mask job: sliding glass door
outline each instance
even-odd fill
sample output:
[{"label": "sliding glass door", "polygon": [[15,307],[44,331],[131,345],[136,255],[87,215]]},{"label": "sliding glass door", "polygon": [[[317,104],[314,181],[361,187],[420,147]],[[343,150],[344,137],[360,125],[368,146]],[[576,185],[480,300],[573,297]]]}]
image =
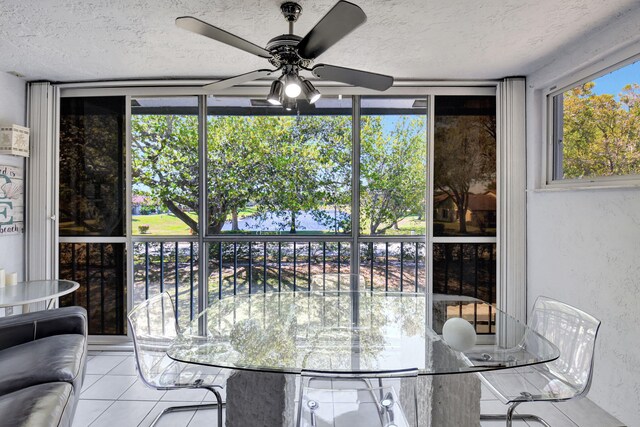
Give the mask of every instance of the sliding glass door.
[{"label": "sliding glass door", "polygon": [[[453,95],[406,94],[375,96],[325,96],[313,106],[302,105],[294,114],[249,96],[135,96],[135,91],[123,89],[127,96],[62,97],[60,113],[60,218],[59,277],[79,281],[82,289],[61,301],[63,305],[80,304],[90,311],[90,335],[126,335],[126,310],[159,292],[169,292],[175,300],[179,322],[184,325],[215,299],[245,293],[315,290],[317,275],[360,273],[371,290],[442,293],[475,297],[495,303],[497,246],[496,101],[494,90],[466,88]],[[478,333],[494,333],[492,312],[466,311],[458,314],[475,321]]]}]

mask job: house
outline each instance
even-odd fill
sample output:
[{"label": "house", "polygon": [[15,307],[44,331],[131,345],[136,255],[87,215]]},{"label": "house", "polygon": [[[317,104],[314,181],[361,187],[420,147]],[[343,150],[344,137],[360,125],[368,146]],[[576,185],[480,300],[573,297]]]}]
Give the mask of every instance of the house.
[{"label": "house", "polygon": [[[300,1],[300,7],[256,0],[171,2],[47,2],[4,0],[0,3],[0,124],[30,127],[29,158],[0,152],[0,166],[22,173],[24,181],[24,226],[0,235],[0,267],[20,280],[67,279],[80,283],[78,290],[55,301],[62,306],[82,306],[89,310],[89,349],[132,351],[126,316],[138,304],[164,290],[173,294],[181,325],[224,296],[313,286],[312,275],[357,273],[386,290],[428,292],[436,279],[451,294],[477,291],[515,318],[525,322],[537,296],[549,296],[580,308],[601,320],[589,401],[621,425],[640,425],[639,387],[640,309],[640,207],[637,147],[610,136],[592,120],[580,120],[580,111],[595,111],[639,133],[638,119],[623,114],[635,108],[640,80],[640,3],[632,0],[537,0],[478,2],[354,1],[366,14],[366,20],[351,8],[342,15],[360,23],[353,31],[325,30],[322,42],[304,42],[306,57],[291,53],[292,34],[304,37],[335,4],[336,0]],[[122,365],[112,388],[123,392],[102,402],[81,403],[77,414],[98,425],[122,421],[119,415],[128,412],[137,425],[159,408],[154,395],[140,405],[113,403],[133,386],[134,365]],[[130,216],[139,214],[146,199],[131,197],[131,188],[140,183],[152,199],[170,203],[164,235],[136,235]],[[450,186],[495,178],[495,189],[470,190],[464,230],[446,227],[459,221],[456,202],[433,186],[435,174]],[[313,230],[295,230],[302,212],[318,221],[331,205],[349,213],[349,223]],[[278,214],[284,224],[259,223],[252,230],[222,230],[227,219],[253,215],[259,207]],[[396,220],[392,214],[420,211],[421,231],[400,228],[383,235],[375,231]],[[89,379],[99,385],[103,374],[118,367],[112,352],[90,363]],[[569,415],[575,425],[600,425],[582,414]],[[0,308],[2,316],[19,316],[23,306]],[[595,142],[604,140],[620,144],[608,151]],[[25,304],[24,309],[43,310],[45,303]],[[285,91],[296,82],[297,98]],[[234,34],[226,36],[200,21]]]},{"label": "house", "polygon": [[[492,191],[488,191],[482,194],[478,194],[468,193],[468,205],[465,217],[466,222],[474,226],[481,227],[491,226],[495,227],[496,219],[495,213],[496,211],[496,194]],[[454,222],[458,220],[458,210],[457,206],[450,196],[445,193],[434,195],[434,219],[438,221],[450,222]]]}]

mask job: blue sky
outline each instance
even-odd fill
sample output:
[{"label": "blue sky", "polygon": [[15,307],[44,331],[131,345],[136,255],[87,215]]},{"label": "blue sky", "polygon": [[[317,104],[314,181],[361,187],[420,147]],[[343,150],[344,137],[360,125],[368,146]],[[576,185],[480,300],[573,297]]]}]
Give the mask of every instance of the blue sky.
[{"label": "blue sky", "polygon": [[638,61],[594,80],[595,84],[594,91],[597,95],[604,94],[612,94],[617,96],[624,86],[631,83],[640,83],[640,61]]}]

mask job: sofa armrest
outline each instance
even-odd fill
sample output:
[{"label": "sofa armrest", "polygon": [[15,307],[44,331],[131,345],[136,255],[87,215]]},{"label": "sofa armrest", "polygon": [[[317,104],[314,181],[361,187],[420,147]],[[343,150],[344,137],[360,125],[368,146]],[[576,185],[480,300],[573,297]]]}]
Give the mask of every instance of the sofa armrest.
[{"label": "sofa armrest", "polygon": [[0,318],[0,350],[38,339],[50,336],[64,334],[76,334],[87,335],[87,314],[85,308],[75,306],[35,312],[21,315],[11,316]]}]

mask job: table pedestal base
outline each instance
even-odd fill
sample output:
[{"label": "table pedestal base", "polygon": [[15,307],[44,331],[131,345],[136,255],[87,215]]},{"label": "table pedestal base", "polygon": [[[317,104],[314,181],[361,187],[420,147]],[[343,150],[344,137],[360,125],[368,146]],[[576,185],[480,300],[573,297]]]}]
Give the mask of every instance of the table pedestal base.
[{"label": "table pedestal base", "polygon": [[[294,427],[296,423],[297,409],[294,402],[297,398],[295,382],[300,380],[293,375],[244,371],[235,371],[227,380],[226,427],[256,427],[273,426]],[[407,421],[418,427],[475,427],[479,426],[481,388],[479,379],[473,374],[422,376],[418,377],[417,392],[418,414],[418,424],[412,414],[407,414]],[[413,399],[414,387],[406,387],[403,380],[400,392],[401,399]],[[358,387],[363,387],[359,382]]]},{"label": "table pedestal base", "polygon": [[438,427],[442,426],[475,427],[479,426],[481,390],[480,379],[474,374],[456,374],[448,375],[422,376],[418,378],[418,412],[420,420],[419,426]]},{"label": "table pedestal base", "polygon": [[227,379],[226,392],[226,427],[251,427],[276,426],[291,427],[295,426],[295,387],[296,375],[291,375],[246,371],[236,371]]}]

